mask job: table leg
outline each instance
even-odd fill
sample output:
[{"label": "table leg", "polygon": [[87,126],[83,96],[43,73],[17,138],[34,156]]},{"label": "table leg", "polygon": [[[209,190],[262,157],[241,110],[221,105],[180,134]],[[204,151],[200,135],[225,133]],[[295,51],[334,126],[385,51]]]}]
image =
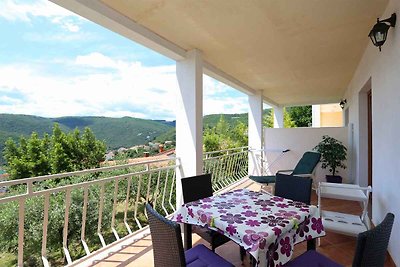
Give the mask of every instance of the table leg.
[{"label": "table leg", "polygon": [[190,224],[186,224],[185,222],[184,227],[184,249],[187,250],[191,248],[192,248],[192,225]]},{"label": "table leg", "polygon": [[307,243],[307,250],[316,250],[316,239],[314,238],[315,239],[308,240]]}]

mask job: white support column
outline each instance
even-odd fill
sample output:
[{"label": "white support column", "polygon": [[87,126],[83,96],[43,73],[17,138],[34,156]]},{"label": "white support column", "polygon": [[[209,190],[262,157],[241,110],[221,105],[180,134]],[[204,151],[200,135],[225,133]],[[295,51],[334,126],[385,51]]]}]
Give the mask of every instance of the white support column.
[{"label": "white support column", "polygon": [[[248,143],[249,149],[258,150],[262,149],[263,131],[262,123],[263,119],[263,109],[262,92],[257,90],[256,94],[248,96],[249,107],[248,120]],[[248,167],[249,175],[261,175],[260,160],[260,155],[263,154],[259,151],[249,153],[249,163]]]},{"label": "white support column", "polygon": [[320,127],[320,105],[312,105],[312,127]]},{"label": "white support column", "polygon": [[274,128],[284,128],[284,109],[283,107],[275,106],[273,107],[274,115]]},{"label": "white support column", "polygon": [[177,208],[182,204],[182,197],[181,178],[201,174],[203,170],[203,138],[202,134],[203,122],[203,64],[201,52],[197,50],[187,52],[187,56],[184,60],[176,62],[176,73],[179,86],[179,91],[177,97],[178,105],[176,117],[176,156],[180,158],[181,168],[176,174],[176,190]]}]

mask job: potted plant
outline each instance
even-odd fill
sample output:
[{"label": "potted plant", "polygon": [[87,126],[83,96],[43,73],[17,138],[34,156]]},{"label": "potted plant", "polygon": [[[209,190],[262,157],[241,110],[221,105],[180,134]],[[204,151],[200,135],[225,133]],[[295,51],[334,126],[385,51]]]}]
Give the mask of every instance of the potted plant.
[{"label": "potted plant", "polygon": [[322,140],[314,149],[320,153],[321,153],[321,157],[322,167],[324,169],[328,168],[332,175],[326,175],[327,182],[340,183],[342,182],[342,177],[335,174],[338,172],[338,168],[342,168],[345,169],[344,161],[346,160],[347,156],[347,149],[341,142],[334,138],[327,136],[329,135],[323,135]]}]

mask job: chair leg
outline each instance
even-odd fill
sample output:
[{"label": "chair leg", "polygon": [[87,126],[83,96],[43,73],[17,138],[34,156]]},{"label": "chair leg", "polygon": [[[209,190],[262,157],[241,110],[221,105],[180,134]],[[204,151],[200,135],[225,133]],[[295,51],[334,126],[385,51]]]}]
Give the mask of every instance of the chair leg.
[{"label": "chair leg", "polygon": [[246,257],[246,251],[241,245],[240,247],[240,258],[243,263],[244,260],[245,255]]},{"label": "chair leg", "polygon": [[211,244],[211,248],[212,252],[215,252],[216,247],[213,241]]},{"label": "chair leg", "polygon": [[315,239],[308,240],[307,243],[307,251],[310,250],[316,250],[316,239],[314,238]]}]

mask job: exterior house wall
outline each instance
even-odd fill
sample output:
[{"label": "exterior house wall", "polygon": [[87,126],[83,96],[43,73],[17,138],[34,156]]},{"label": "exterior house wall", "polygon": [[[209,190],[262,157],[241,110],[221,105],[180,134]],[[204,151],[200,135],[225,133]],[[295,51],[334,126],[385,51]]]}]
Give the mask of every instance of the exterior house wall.
[{"label": "exterior house wall", "polygon": [[313,105],[313,112],[312,117],[313,123],[313,127],[339,127],[343,126],[343,114],[342,110],[339,105],[336,103],[334,104]]},{"label": "exterior house wall", "polygon": [[[400,119],[398,115],[400,100],[400,27],[398,22],[396,28],[390,28],[387,40],[383,47],[381,52],[370,42],[349,85],[345,94],[349,111],[349,123],[354,125],[353,159],[355,163],[355,174],[357,183],[365,186],[368,182],[368,162],[367,158],[368,153],[367,132],[367,103],[366,92],[372,87],[372,156],[373,160],[372,169],[372,185],[373,189],[372,208],[372,223],[377,224],[382,221],[387,212],[392,212],[396,215],[389,246],[389,251],[395,263],[400,266],[400,196],[399,192],[400,186],[400,144],[399,140],[400,132]],[[400,0],[391,0],[381,18],[385,19],[395,12],[400,16]],[[375,23],[371,20],[371,28]]]}]

